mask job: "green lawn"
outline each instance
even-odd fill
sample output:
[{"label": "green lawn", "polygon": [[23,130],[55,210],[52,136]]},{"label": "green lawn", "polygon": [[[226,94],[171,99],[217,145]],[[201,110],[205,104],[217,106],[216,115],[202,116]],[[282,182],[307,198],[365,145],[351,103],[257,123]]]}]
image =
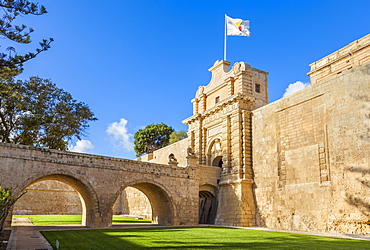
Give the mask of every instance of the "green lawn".
[{"label": "green lawn", "polygon": [[41,232],[48,241],[55,247],[56,240],[59,240],[60,249],[72,249],[76,250],[83,249],[107,249],[111,250],[118,249],[227,249],[322,249],[347,249],[370,249],[370,242],[366,241],[342,239],[275,232],[217,227],[177,227],[168,228],[153,227],[149,228],[111,229],[48,231]]},{"label": "green lawn", "polygon": [[[82,222],[82,215],[15,215],[12,217],[28,217],[33,224],[36,225],[58,225],[77,224],[81,224]],[[139,220],[131,218],[118,216],[113,216],[112,223],[151,223],[151,221],[149,220]]]}]

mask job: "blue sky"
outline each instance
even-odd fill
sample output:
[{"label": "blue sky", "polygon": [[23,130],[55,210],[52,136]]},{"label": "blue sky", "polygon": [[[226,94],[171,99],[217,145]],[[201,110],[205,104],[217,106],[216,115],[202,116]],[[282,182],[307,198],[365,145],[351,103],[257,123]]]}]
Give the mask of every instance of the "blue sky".
[{"label": "blue sky", "polygon": [[[269,96],[270,102],[281,99],[288,85],[298,81],[308,83],[309,64],[368,34],[370,30],[370,0],[363,0],[261,1],[256,0],[244,1],[161,0],[109,1],[63,0],[48,1],[40,0],[49,12],[42,16],[27,16],[18,20],[35,29],[32,37],[33,43],[24,46],[14,45],[19,53],[34,50],[41,39],[50,37],[55,38],[51,49],[25,64],[25,70],[19,78],[34,76],[50,79],[60,87],[71,93],[74,98],[89,105],[99,120],[90,124],[84,144],[74,149],[94,154],[134,159],[135,154],[131,147],[133,134],[139,129],[149,124],[163,122],[177,130],[188,128],[180,122],[193,114],[191,101],[199,85],[207,85],[211,76],[208,70],[216,60],[223,60],[224,28],[224,14],[237,18],[250,20],[251,37],[228,37],[227,60],[233,64],[240,61],[248,62],[252,67],[269,72]],[[2,40],[2,46],[8,46],[8,41]]]}]

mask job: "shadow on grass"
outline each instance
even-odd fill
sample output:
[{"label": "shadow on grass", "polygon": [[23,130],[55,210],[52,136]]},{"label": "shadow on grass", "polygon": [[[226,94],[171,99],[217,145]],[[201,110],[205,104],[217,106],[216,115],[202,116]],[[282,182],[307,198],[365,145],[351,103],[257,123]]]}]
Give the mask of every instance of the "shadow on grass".
[{"label": "shadow on grass", "polygon": [[55,247],[55,240],[60,241],[60,249],[148,249],[222,249],[226,248],[235,249],[370,249],[370,241],[363,241],[331,238],[305,235],[298,235],[286,233],[265,231],[261,231],[215,227],[182,227],[180,228],[146,228],[81,230],[51,231],[46,231],[42,232],[45,238]]}]

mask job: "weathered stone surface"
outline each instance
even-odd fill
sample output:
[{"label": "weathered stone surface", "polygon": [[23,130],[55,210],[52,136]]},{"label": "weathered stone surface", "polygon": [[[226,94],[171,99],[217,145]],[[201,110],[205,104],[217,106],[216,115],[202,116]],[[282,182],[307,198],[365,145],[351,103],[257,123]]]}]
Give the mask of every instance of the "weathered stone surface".
[{"label": "weathered stone surface", "polygon": [[370,124],[370,63],[365,63],[340,74],[317,83],[306,89],[275,102],[253,111],[253,167],[254,173],[256,205],[258,213],[257,225],[290,230],[317,231],[366,234],[370,232],[370,185],[370,142],[369,138]]},{"label": "weathered stone surface", "polygon": [[311,71],[307,74],[310,76],[311,84],[315,84],[318,82],[346,71],[370,61],[370,34],[357,40],[327,56],[311,64],[310,63]]},{"label": "weathered stone surface", "polygon": [[83,211],[84,223],[90,227],[105,227],[111,225],[112,207],[120,193],[127,187],[132,187],[144,192],[152,204],[152,220],[160,224],[171,225],[193,225],[198,223],[198,213],[199,177],[196,167],[173,167],[165,165],[83,154],[9,144],[0,143],[0,164],[1,168],[0,182],[1,186],[15,188],[15,196],[34,183],[46,180],[56,180],[67,184],[77,191],[81,196],[84,202]]}]

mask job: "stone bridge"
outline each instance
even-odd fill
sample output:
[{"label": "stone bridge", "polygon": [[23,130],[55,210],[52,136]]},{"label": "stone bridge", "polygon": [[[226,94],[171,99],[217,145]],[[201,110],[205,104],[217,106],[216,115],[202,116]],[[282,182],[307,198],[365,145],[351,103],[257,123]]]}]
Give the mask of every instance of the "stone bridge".
[{"label": "stone bridge", "polygon": [[[112,208],[119,194],[127,187],[133,187],[143,192],[149,199],[152,209],[152,222],[164,225],[194,225],[198,223],[199,192],[209,192],[216,197],[217,190],[217,181],[220,169],[216,167],[200,166],[193,166],[181,167],[170,165],[157,164],[116,158],[76,153],[19,145],[0,143],[0,185],[4,188],[10,187],[14,189],[13,194],[18,195],[29,186],[37,182],[47,180],[56,180],[66,183],[76,190],[81,198],[83,210],[83,225],[93,228],[109,227],[112,223]],[[11,213],[7,219],[6,225],[10,224],[11,218]]]}]

